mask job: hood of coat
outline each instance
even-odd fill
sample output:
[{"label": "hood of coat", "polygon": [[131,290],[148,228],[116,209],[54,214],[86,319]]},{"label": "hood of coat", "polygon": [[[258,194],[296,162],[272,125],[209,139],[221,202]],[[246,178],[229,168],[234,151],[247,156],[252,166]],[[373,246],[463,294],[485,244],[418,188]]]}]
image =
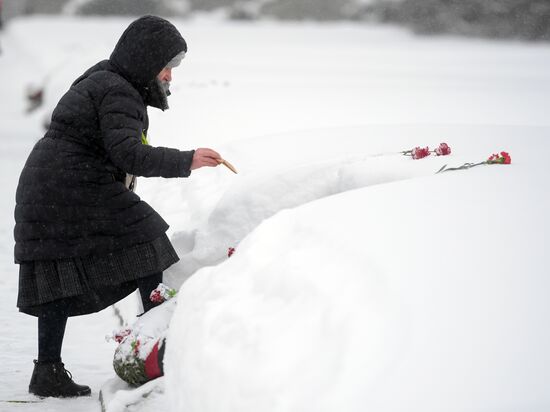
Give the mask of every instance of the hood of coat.
[{"label": "hood of coat", "polygon": [[187,51],[187,44],[175,26],[165,19],[149,15],[141,17],[130,24],[124,32],[115,47],[109,59],[127,80],[140,90],[147,87],[153,82],[162,69],[179,53]]}]

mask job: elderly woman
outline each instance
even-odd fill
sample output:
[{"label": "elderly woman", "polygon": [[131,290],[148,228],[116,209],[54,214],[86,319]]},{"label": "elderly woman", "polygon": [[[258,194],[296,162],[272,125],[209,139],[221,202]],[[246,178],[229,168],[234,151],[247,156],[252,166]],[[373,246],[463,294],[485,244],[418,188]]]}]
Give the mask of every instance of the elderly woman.
[{"label": "elderly woman", "polygon": [[188,177],[193,169],[219,165],[220,155],[209,148],[186,151],[150,146],[147,141],[148,120],[147,105],[166,110],[173,67],[177,66],[187,51],[186,43],[176,28],[169,22],[159,17],[146,16],[136,20],[125,30],[109,58],[93,66],[74,82],[68,92],[62,97],[53,113],[49,129],[30,154],[21,174],[16,196],[15,260],[20,266],[18,305],[20,311],[38,318],[38,353],[28,391],[38,396],[69,397],[90,395],[90,387],[74,383],[61,360],[61,348],[68,317],[96,312],[120,300],[138,288],[146,312],[152,305],[149,295],[162,279],[162,271],[179,260],[165,233],[169,226],[154,209],[132,192],[134,176],[175,178]]}]

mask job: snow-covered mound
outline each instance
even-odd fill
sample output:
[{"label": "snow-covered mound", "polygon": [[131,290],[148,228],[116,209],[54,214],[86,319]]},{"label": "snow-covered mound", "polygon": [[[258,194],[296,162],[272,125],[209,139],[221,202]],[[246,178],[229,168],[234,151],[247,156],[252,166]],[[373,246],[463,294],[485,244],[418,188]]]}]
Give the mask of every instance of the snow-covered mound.
[{"label": "snow-covered mound", "polygon": [[[349,190],[411,178],[432,175],[445,164],[452,162],[457,165],[467,162],[484,159],[498,148],[521,149],[518,139],[526,129],[516,127],[418,126],[370,126],[313,130],[269,136],[258,139],[247,139],[220,146],[219,151],[239,168],[239,175],[233,175],[224,167],[197,172],[184,184],[174,180],[151,182],[142,180],[141,188],[173,225],[174,234],[172,238],[181,260],[165,273],[165,281],[177,288],[190,276],[200,268],[217,264],[226,259],[228,248],[237,246],[241,240],[265,219],[283,209],[295,207],[312,201]],[[448,141],[453,151],[450,157],[431,156],[418,162],[399,153],[417,146],[436,147],[441,141]]]},{"label": "snow-covered mound", "polygon": [[[550,304],[546,296],[550,286],[545,263],[547,233],[550,229],[547,213],[550,207],[545,154],[550,148],[545,128],[456,128],[470,136],[451,147],[460,154],[443,159],[452,166],[483,160],[494,151],[507,149],[512,155],[512,165],[481,166],[471,170],[434,174],[443,158],[392,160],[357,174],[360,188],[310,202],[318,195],[300,197],[309,203],[274,214],[243,239],[234,255],[221,265],[201,269],[182,286],[168,338],[166,365],[166,390],[174,411],[398,411],[464,411],[545,410],[550,408],[550,393],[546,384],[550,381],[550,333],[545,326],[550,320]],[[331,164],[324,170],[313,164],[296,174],[306,192],[309,186],[316,193],[333,194],[342,190],[318,190],[323,180],[333,185]],[[232,185],[217,204],[231,203],[241,219],[229,216],[221,230],[240,232],[238,225],[249,226],[246,210],[251,206],[248,196],[235,196],[229,201]],[[269,202],[274,208],[286,206],[284,190],[274,190]],[[280,183],[292,192],[296,183],[282,175]],[[391,175],[411,178],[378,185]],[[223,226],[220,219],[211,218],[207,227]],[[426,165],[434,168],[428,175]]]},{"label": "snow-covered mound", "polygon": [[[199,268],[216,264],[226,258],[227,248],[235,246],[259,224],[279,211],[352,189],[433,173],[444,163],[444,159],[429,159],[418,164],[400,154],[399,145],[411,144],[397,138],[379,145],[379,153],[368,152],[379,139],[367,138],[371,132],[382,133],[389,138],[388,133],[403,133],[387,127],[322,130],[267,137],[260,140],[247,140],[224,147],[222,153],[242,167],[238,176],[232,175],[224,168],[198,175],[180,190],[179,196],[186,200],[185,209],[190,213],[183,225],[185,229],[175,233],[173,240],[182,260],[170,269],[165,277],[177,287]],[[338,142],[338,147],[331,146],[331,138],[335,133],[343,135]],[[178,209],[173,212],[181,217],[181,202],[173,201]],[[437,137],[430,137],[432,144],[436,145]],[[269,153],[269,156],[258,156],[258,153]],[[293,147],[293,153],[287,153],[289,147]]]}]

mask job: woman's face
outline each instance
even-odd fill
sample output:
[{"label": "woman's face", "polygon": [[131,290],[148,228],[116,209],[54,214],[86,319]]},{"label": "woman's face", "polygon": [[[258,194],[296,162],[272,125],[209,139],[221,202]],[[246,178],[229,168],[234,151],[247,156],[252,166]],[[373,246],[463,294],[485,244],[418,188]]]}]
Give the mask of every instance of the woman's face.
[{"label": "woman's face", "polygon": [[161,70],[161,71],[157,76],[158,79],[163,83],[170,83],[172,79],[172,68],[169,68],[165,67],[165,68]]},{"label": "woman's face", "polygon": [[164,68],[157,76],[157,78],[160,82],[164,90],[167,94],[168,95],[170,94],[169,90],[170,86],[170,83],[172,79],[172,68]]}]

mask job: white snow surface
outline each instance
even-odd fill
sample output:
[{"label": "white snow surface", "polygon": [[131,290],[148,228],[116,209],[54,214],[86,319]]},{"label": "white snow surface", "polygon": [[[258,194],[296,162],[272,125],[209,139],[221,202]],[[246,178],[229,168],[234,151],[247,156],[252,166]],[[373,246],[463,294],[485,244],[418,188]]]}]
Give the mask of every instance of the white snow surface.
[{"label": "white snow surface", "polygon": [[[166,370],[167,391],[177,411],[339,411],[443,411],[545,410],[550,407],[549,332],[544,326],[550,319],[548,270],[544,262],[547,248],[549,196],[544,152],[550,148],[544,132],[529,130],[529,138],[493,128],[484,133],[499,133],[498,143],[513,149],[518,161],[512,167],[502,166],[420,177],[353,190],[280,212],[261,224],[237,246],[237,252],[225,263],[198,271],[181,287],[177,312],[171,323]],[[483,146],[483,134],[470,130],[470,136],[478,133],[475,145]],[[232,202],[236,208],[246,208],[249,202]],[[466,140],[455,140],[455,146],[468,146]],[[543,152],[535,153],[527,147],[540,147]],[[387,162],[390,170],[397,165]]]},{"label": "white snow surface", "polygon": [[[550,45],[540,44],[415,37],[395,29],[345,24],[239,24],[197,19],[176,22],[189,44],[189,54],[174,74],[169,112],[150,110],[152,144],[187,149],[211,146],[238,168],[238,176],[221,167],[195,171],[189,179],[139,179],[138,193],[167,219],[181,261],[166,273],[165,281],[181,290],[168,338],[165,378],[138,391],[113,393],[112,410],[155,411],[160,407],[184,412],[231,411],[545,411],[550,409],[549,286],[545,257],[550,229],[547,159],[550,127],[546,104],[550,93]],[[92,397],[78,400],[36,399],[26,393],[36,349],[36,321],[15,309],[18,277],[12,254],[13,205],[18,174],[34,142],[41,136],[42,118],[72,81],[94,61],[107,57],[129,19],[36,18],[12,21],[0,36],[2,151],[0,180],[8,195],[2,197],[0,264],[6,274],[1,278],[0,357],[5,370],[0,376],[0,411],[99,411],[98,390],[115,378],[111,364],[115,346],[103,340],[118,325],[112,309],[69,320],[62,358],[78,382],[92,386]],[[494,165],[434,175],[441,166],[481,161],[501,149],[511,153],[512,165]],[[47,105],[32,116],[25,116],[24,89],[47,78]],[[413,160],[398,153],[416,146],[435,146],[445,141],[453,148],[451,156]],[[38,401],[24,404],[4,402],[11,400]],[[142,392],[152,389],[151,395],[142,400]],[[237,248],[228,260],[227,248]]]}]

